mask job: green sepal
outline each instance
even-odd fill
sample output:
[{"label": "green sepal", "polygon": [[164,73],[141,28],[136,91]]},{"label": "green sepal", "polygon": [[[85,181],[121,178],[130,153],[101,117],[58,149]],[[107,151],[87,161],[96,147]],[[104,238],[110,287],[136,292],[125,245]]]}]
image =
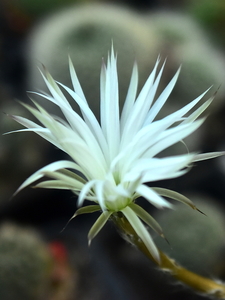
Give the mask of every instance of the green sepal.
[{"label": "green sepal", "polygon": [[88,206],[79,208],[69,220],[66,224],[62,230],[63,231],[67,226],[72,219],[81,214],[90,213],[96,212],[101,210],[100,206],[98,205],[90,205]]},{"label": "green sepal", "polygon": [[99,217],[93,225],[90,230],[88,234],[88,244],[90,245],[92,240],[99,232],[103,227],[108,220],[112,214],[114,212],[104,211]]},{"label": "green sepal", "polygon": [[155,219],[147,212],[141,207],[138,205],[134,203],[132,203],[128,206],[136,213],[136,215],[150,227],[158,234],[162,237],[165,238],[161,227]]},{"label": "green sepal", "polygon": [[177,201],[182,202],[182,203],[187,205],[191,207],[191,208],[200,212],[203,214],[205,214],[199,210],[190,199],[179,193],[172,190],[166,189],[165,188],[153,187],[152,189],[160,195],[166,197],[170,198]]},{"label": "green sepal", "polygon": [[98,205],[87,205],[89,206],[82,207],[78,209],[77,210],[74,215],[73,215],[71,219],[74,218],[79,215],[83,214],[96,212],[101,210],[101,207]]}]

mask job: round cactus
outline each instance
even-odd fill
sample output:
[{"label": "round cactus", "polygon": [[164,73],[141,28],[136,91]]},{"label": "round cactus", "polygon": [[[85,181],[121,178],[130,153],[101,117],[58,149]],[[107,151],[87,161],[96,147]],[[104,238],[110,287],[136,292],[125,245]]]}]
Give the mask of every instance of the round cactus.
[{"label": "round cactus", "polygon": [[[97,5],[73,6],[47,18],[34,29],[28,39],[27,54],[29,65],[28,85],[31,90],[38,88],[46,91],[45,83],[37,70],[37,65],[43,63],[56,80],[71,87],[71,81],[69,73],[67,53],[71,56],[79,79],[91,108],[97,117],[99,116],[99,79],[101,58],[106,56],[111,46],[112,40],[118,55],[118,67],[121,105],[125,98],[134,60],[138,61],[139,75],[139,87],[145,82],[159,54],[164,58],[168,56],[167,63],[159,88],[159,92],[167,85],[182,62],[182,71],[175,88],[165,106],[163,116],[180,108],[198,96],[210,86],[214,85],[211,95],[215,92],[221,83],[221,78],[225,78],[225,63],[222,55],[209,44],[205,34],[193,19],[183,14],[163,12],[139,13],[117,6],[95,4]],[[201,141],[201,134],[204,129],[204,125],[187,143],[190,151],[199,149]],[[222,105],[225,95],[225,87],[221,86],[214,101],[209,109],[217,109]],[[177,147],[177,154],[187,150],[182,144],[181,147]],[[47,101],[38,99],[43,106],[50,105]]]},{"label": "round cactus", "polygon": [[[7,202],[10,197],[12,197],[12,190],[14,193],[21,183],[21,178],[26,178],[33,170],[41,167],[46,162],[49,151],[49,147],[47,143],[32,134],[28,138],[26,134],[20,136],[16,133],[12,133],[14,134],[0,135],[0,170],[1,168],[0,177],[0,205]],[[2,102],[0,106],[1,111],[14,114],[19,114],[22,110],[24,113],[24,108],[16,102],[11,101],[9,94],[4,94],[0,87],[2,94]],[[15,130],[19,129],[15,121],[6,115],[4,115],[0,120],[0,126],[2,130],[2,133],[6,133]],[[38,148],[37,145],[37,139],[38,141]]]},{"label": "round cactus", "polygon": [[11,0],[10,2],[6,1],[5,0],[5,5],[12,9],[19,11],[28,15],[34,17],[40,16],[49,12],[53,10],[62,8],[66,5],[73,3],[81,3],[89,0],[48,0],[44,1],[34,0],[33,1],[27,0]]},{"label": "round cactus", "polygon": [[175,207],[180,206],[175,210],[173,210],[157,213],[154,216],[162,227],[170,245],[169,245],[163,240],[157,239],[157,244],[160,248],[185,267],[205,275],[214,272],[214,275],[219,275],[220,272],[224,271],[224,264],[222,267],[221,263],[224,259],[223,255],[225,244],[225,236],[224,229],[225,223],[224,210],[217,204],[215,200],[207,197],[195,195],[189,197],[204,214],[198,212],[185,205],[181,204],[175,205]]},{"label": "round cactus", "polygon": [[[163,55],[168,57],[167,64],[169,64],[171,71],[175,71],[182,62],[182,73],[178,80],[174,93],[171,96],[172,103],[175,107],[179,107],[197,96],[209,87],[213,85],[213,90],[216,91],[219,87],[221,83],[221,78],[225,78],[225,66],[224,57],[219,50],[211,46],[207,35],[196,21],[187,15],[181,13],[163,12],[159,12],[157,13],[149,14],[147,18],[150,27],[154,27],[160,43],[160,51]],[[225,97],[225,87],[221,86],[217,94],[216,99],[212,104],[210,109],[218,109],[221,105]]]},{"label": "round cactus", "polygon": [[49,285],[49,278],[52,261],[46,246],[37,234],[37,233],[31,230],[22,229],[15,225],[10,224],[6,224],[0,227],[0,299],[5,300],[39,300],[46,296],[47,288]]},{"label": "round cactus", "polygon": [[213,43],[217,42],[215,43],[222,45],[224,48],[225,42],[225,36],[224,32],[225,20],[224,16],[225,12],[225,2],[222,0],[213,0],[215,1],[206,0],[193,1],[193,0],[187,2],[187,6],[186,8],[192,16],[198,20],[206,29],[209,34],[211,39]]},{"label": "round cactus", "polygon": [[68,53],[71,57],[85,94],[92,108],[96,106],[95,112],[98,112],[99,90],[99,78],[101,61],[103,57],[107,58],[107,54],[111,47],[112,41],[118,54],[118,59],[119,79],[121,99],[125,98],[134,61],[137,60],[141,75],[140,82],[144,82],[158,55],[155,49],[157,48],[157,37],[152,30],[149,29],[141,15],[124,8],[111,5],[88,5],[84,6],[74,6],[49,17],[33,30],[28,40],[28,57],[30,65],[29,84],[33,89],[37,87],[44,89],[44,82],[37,70],[38,61],[44,64],[56,80],[60,81],[66,85],[70,85],[71,80],[68,69]]}]

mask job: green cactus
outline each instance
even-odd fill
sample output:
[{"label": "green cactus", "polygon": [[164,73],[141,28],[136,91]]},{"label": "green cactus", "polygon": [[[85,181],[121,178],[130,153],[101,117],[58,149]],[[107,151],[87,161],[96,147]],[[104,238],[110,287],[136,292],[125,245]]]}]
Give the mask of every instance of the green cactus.
[{"label": "green cactus", "polygon": [[159,248],[167,253],[170,257],[175,259],[177,262],[193,271],[206,275],[211,274],[218,275],[224,271],[225,266],[220,261],[224,261],[225,235],[224,229],[225,223],[224,210],[217,204],[215,200],[204,196],[195,195],[189,197],[205,215],[182,204],[178,204],[174,203],[174,210],[157,213],[157,212],[153,215],[162,227],[165,235],[168,240],[170,245],[163,240],[157,238],[156,241]]},{"label": "green cactus", "polygon": [[[173,73],[182,62],[182,73],[178,80],[174,93],[171,96],[171,102],[175,107],[179,107],[194,98],[201,93],[207,88],[213,85],[213,91],[217,90],[225,76],[225,66],[223,53],[211,45],[207,34],[195,20],[186,14],[169,12],[159,12],[147,15],[146,17],[147,21],[149,21],[149,27],[153,26],[159,39],[161,53],[168,57],[167,63]],[[215,100],[210,107],[211,110],[220,108],[224,101],[225,95],[225,86],[221,86]]]},{"label": "green cactus", "polygon": [[53,15],[40,24],[32,33],[28,41],[28,57],[30,64],[29,85],[33,89],[37,87],[44,89],[45,86],[41,77],[37,70],[37,63],[40,62],[46,66],[55,79],[67,85],[71,82],[68,70],[68,60],[67,53],[71,56],[81,83],[88,101],[92,102],[90,106],[98,113],[99,90],[99,82],[100,66],[102,58],[107,58],[107,53],[111,47],[112,39],[115,48],[118,54],[118,60],[119,78],[121,99],[125,98],[134,61],[136,58],[140,72],[140,82],[144,82],[156,59],[158,54],[156,50],[157,46],[157,38],[152,30],[147,27],[141,14],[136,13],[124,8],[113,5],[88,5],[84,6],[74,6],[57,14]]},{"label": "green cactus", "polygon": [[[7,202],[12,196],[12,190],[14,193],[21,183],[21,178],[26,178],[33,170],[41,167],[47,161],[47,157],[49,146],[47,143],[32,134],[27,139],[27,135],[19,135],[15,133],[14,134],[0,135],[0,205]],[[2,94],[2,102],[0,106],[0,110],[4,112],[11,112],[12,114],[24,113],[24,108],[19,104],[10,100],[10,96]],[[1,133],[5,133],[19,129],[14,120],[13,120],[6,115],[4,115],[0,120]],[[38,142],[38,148],[37,145],[37,140]]]},{"label": "green cactus", "polygon": [[217,41],[218,43],[225,44],[225,36],[224,32],[225,20],[224,16],[225,12],[225,2],[222,0],[213,0],[215,1],[207,0],[202,0],[196,1],[192,0],[187,2],[187,6],[186,8],[190,13],[194,17],[204,25],[210,33],[212,39]]},{"label": "green cactus", "polygon": [[39,300],[46,296],[47,288],[49,284],[49,276],[52,262],[46,246],[37,233],[29,229],[24,229],[12,224],[6,224],[1,226],[0,231],[0,300]]},{"label": "green cactus", "polygon": [[[164,12],[138,13],[118,6],[100,5],[73,6],[59,13],[53,15],[42,22],[35,28],[28,39],[27,53],[29,64],[28,86],[30,90],[38,89],[46,90],[45,84],[37,69],[37,64],[40,62],[44,64],[56,80],[71,87],[71,81],[68,69],[68,63],[67,52],[71,56],[86,97],[95,115],[99,116],[99,82],[100,64],[102,57],[106,57],[111,45],[111,39],[118,54],[118,60],[120,95],[121,104],[125,98],[134,60],[138,61],[139,75],[139,88],[143,85],[153,66],[159,53],[163,59],[168,56],[167,67],[163,75],[159,88],[159,92],[166,86],[182,62],[182,71],[175,88],[160,115],[162,117],[180,108],[196,97],[213,84],[211,95],[215,92],[221,83],[221,78],[225,78],[225,66],[224,59],[221,53],[210,45],[204,32],[194,20],[186,15],[179,13]],[[201,131],[204,131],[204,126],[187,141],[190,152],[200,147],[201,139]],[[209,110],[219,109],[224,102],[225,92],[225,86],[221,86],[214,101]],[[177,154],[187,150],[182,144],[181,147],[177,147]],[[50,105],[47,101],[38,99],[43,106]],[[56,108],[52,106],[50,111],[54,112]]]},{"label": "green cactus", "polygon": [[12,0],[8,3],[5,4],[8,4],[11,8],[13,7],[30,16],[37,18],[37,16],[41,16],[56,9],[60,9],[66,5],[74,3],[80,3],[88,1],[89,0],[44,0],[46,1],[35,0],[29,1],[31,0]]},{"label": "green cactus", "polygon": [[[99,98],[99,63],[107,54],[113,40],[115,48],[118,53],[118,62],[121,99],[125,97],[133,62],[136,58],[139,67],[140,85],[145,81],[159,53],[163,58],[168,57],[167,64],[167,71],[164,75],[163,87],[168,81],[182,62],[182,72],[168,106],[169,111],[175,109],[194,98],[213,84],[215,92],[221,83],[221,78],[225,78],[225,65],[223,55],[211,46],[205,33],[193,19],[184,14],[178,13],[160,12],[144,14],[139,14],[118,6],[106,5],[87,5],[85,6],[74,6],[49,17],[34,29],[28,40],[28,46],[27,51],[30,69],[29,78],[29,88],[44,88],[44,84],[35,66],[40,62],[46,66],[55,79],[68,85],[70,81],[68,67],[67,52],[71,56],[88,100],[93,102],[94,107]],[[212,107],[219,108],[225,96],[225,87],[221,86],[217,96],[217,100]]]}]

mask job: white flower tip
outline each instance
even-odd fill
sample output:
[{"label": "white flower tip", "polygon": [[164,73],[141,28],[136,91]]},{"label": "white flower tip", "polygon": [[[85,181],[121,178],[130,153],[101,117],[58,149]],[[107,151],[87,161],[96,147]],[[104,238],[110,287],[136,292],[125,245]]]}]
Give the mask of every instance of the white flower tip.
[{"label": "white flower tip", "polygon": [[88,245],[90,248],[92,240],[92,239],[88,237]]}]

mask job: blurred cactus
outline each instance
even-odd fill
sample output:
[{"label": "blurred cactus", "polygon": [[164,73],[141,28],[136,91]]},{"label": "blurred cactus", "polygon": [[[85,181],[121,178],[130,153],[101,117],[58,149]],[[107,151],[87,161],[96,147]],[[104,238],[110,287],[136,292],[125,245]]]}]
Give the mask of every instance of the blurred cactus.
[{"label": "blurred cactus", "polygon": [[[4,114],[0,120],[1,133],[0,138],[0,203],[6,202],[12,195],[21,183],[21,178],[26,178],[33,170],[41,167],[46,162],[49,149],[48,144],[41,139],[40,140],[32,134],[28,138],[28,134],[20,135],[16,134],[2,135],[5,133],[18,129],[18,127],[12,119]],[[16,114],[24,110],[22,106],[18,103],[11,101],[9,96],[1,88],[2,101],[0,108],[4,113],[9,113]],[[37,145],[37,140],[38,142],[38,148]]]},{"label": "blurred cactus", "polygon": [[[134,58],[138,61],[140,80],[140,86],[144,82],[156,59],[159,52],[163,58],[168,56],[167,67],[162,85],[168,82],[178,67],[182,63],[182,73],[168,105],[169,111],[180,107],[203,92],[209,86],[214,85],[214,92],[221,83],[221,78],[225,78],[225,65],[223,55],[209,44],[205,34],[194,20],[183,14],[163,12],[153,13],[143,15],[132,12],[124,8],[108,5],[88,5],[83,7],[75,6],[49,17],[33,30],[28,41],[28,47],[27,52],[30,72],[29,77],[29,88],[44,88],[44,83],[35,66],[40,62],[46,66],[55,79],[68,85],[70,81],[68,67],[67,52],[71,56],[88,100],[94,102],[94,107],[99,96],[99,63],[106,54],[111,45],[111,40],[113,40],[115,48],[119,54],[118,59],[119,76],[121,99],[124,99]],[[225,87],[222,86],[218,92],[217,99],[212,106],[217,108],[225,96]]]},{"label": "blurred cactus", "polygon": [[[198,96],[210,86],[214,85],[210,94],[216,91],[225,75],[225,64],[223,55],[211,46],[204,32],[193,19],[183,14],[167,12],[138,13],[118,6],[95,4],[97,5],[74,6],[51,16],[34,28],[28,39],[27,53],[29,69],[28,88],[34,90],[38,89],[46,90],[45,84],[37,69],[38,64],[43,63],[56,80],[71,87],[71,81],[68,69],[67,52],[71,56],[80,81],[91,108],[98,117],[99,113],[99,82],[100,64],[102,57],[106,57],[107,53],[111,46],[111,39],[118,54],[118,66],[121,104],[125,98],[134,60],[138,61],[139,75],[139,87],[143,85],[153,66],[159,53],[163,59],[168,56],[167,67],[161,81],[160,92],[170,80],[182,62],[182,71],[175,88],[163,110],[164,116],[179,108]],[[204,130],[204,126],[189,139],[187,143],[190,151],[199,149],[201,141],[201,135]],[[215,100],[209,109],[219,109],[224,102],[225,96],[225,85],[219,89]],[[38,99],[43,106],[50,105],[47,101]],[[178,148],[177,153],[187,149],[182,146]]]},{"label": "blurred cactus", "polygon": [[177,262],[193,271],[206,275],[214,273],[214,275],[218,275],[225,271],[225,265],[220,263],[224,260],[225,238],[225,218],[223,208],[218,205],[215,200],[204,196],[195,195],[189,197],[206,216],[182,204],[175,205],[176,211],[172,210],[163,212],[157,212],[153,215],[163,228],[166,237],[171,245],[166,244],[164,240],[156,239],[157,245],[172,258],[174,258]]},{"label": "blurred cactus", "polygon": [[[221,83],[221,78],[225,78],[225,67],[224,58],[221,53],[210,45],[205,34],[193,19],[183,14],[164,12],[152,13],[145,15],[132,12],[124,8],[107,5],[90,5],[86,6],[75,6],[63,11],[48,18],[37,27],[30,35],[27,54],[30,66],[29,86],[43,88],[42,78],[37,71],[36,66],[39,62],[43,63],[57,80],[66,84],[70,82],[68,68],[67,52],[71,55],[80,80],[89,101],[99,99],[99,63],[106,55],[112,40],[118,53],[121,93],[122,99],[124,98],[134,58],[138,63],[141,84],[144,82],[156,59],[159,52],[163,58],[168,57],[167,70],[164,76],[165,82],[169,80],[182,62],[182,75],[179,79],[175,90],[171,97],[176,107],[180,107],[183,103],[187,103],[213,84],[215,91]],[[215,107],[225,96],[225,87],[222,86],[218,93]]]},{"label": "blurred cactus", "polygon": [[77,277],[77,274],[74,268],[72,269],[69,263],[67,250],[61,242],[56,241],[46,244],[35,230],[23,228],[10,223],[6,223],[0,227],[0,299],[3,300],[63,300],[72,300],[76,299],[75,293]]},{"label": "blurred cactus", "polygon": [[8,0],[3,0],[4,5],[9,8],[13,11],[18,11],[22,14],[24,14],[28,16],[36,18],[50,12],[64,7],[67,5],[74,3],[80,3],[90,1],[88,0],[44,0],[46,1],[35,0],[29,1],[31,0],[14,0],[6,1]]},{"label": "blurred cactus", "polygon": [[[160,51],[164,56],[168,57],[167,64],[167,70],[169,65],[170,72],[174,72],[181,63],[182,65],[182,73],[178,80],[176,87],[172,95],[170,104],[175,105],[175,107],[179,107],[193,99],[201,93],[207,88],[213,85],[213,91],[216,91],[225,77],[225,63],[223,54],[217,49],[210,44],[207,34],[203,31],[198,23],[194,21],[194,19],[184,14],[167,12],[157,12],[159,13],[150,14],[147,18],[149,21],[149,26],[154,28],[158,37],[160,45]],[[225,98],[225,87],[223,84],[219,90],[215,100],[210,107],[211,110],[220,108]]]},{"label": "blurred cactus", "polygon": [[49,278],[52,261],[46,246],[37,234],[31,230],[26,230],[11,224],[6,224],[0,227],[0,300],[35,300],[46,299],[47,289],[49,285]]},{"label": "blurred cactus", "polygon": [[[49,70],[55,79],[67,85],[71,83],[68,67],[68,59],[67,54],[70,55],[74,64],[85,94],[92,107],[98,107],[99,95],[99,82],[100,66],[102,57],[106,58],[112,42],[118,54],[118,64],[121,99],[125,98],[134,61],[136,58],[141,76],[140,81],[143,83],[157,57],[157,38],[152,30],[147,27],[144,20],[141,15],[124,8],[112,5],[87,5],[85,6],[74,6],[48,18],[32,31],[29,40],[27,53],[30,65],[29,84],[32,88],[40,88],[44,89],[45,85],[37,69],[38,62],[43,63]],[[98,108],[93,110],[97,112]]]},{"label": "blurred cactus", "polygon": [[208,31],[211,35],[211,38],[221,44],[225,45],[225,32],[224,34],[225,19],[224,14],[225,16],[225,1],[223,0],[213,0],[215,1],[207,0],[202,0],[196,1],[192,0],[187,2],[187,9],[191,14],[192,15],[206,27]]}]

